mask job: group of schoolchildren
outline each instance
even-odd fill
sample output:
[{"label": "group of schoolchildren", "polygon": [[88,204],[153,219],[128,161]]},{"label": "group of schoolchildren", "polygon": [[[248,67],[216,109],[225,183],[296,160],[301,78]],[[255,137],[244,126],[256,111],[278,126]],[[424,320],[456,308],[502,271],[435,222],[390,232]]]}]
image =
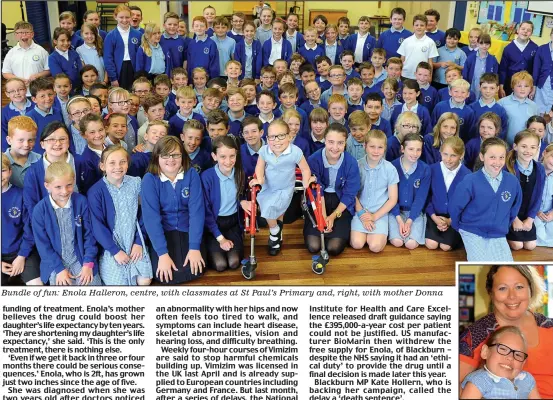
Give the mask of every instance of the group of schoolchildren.
[{"label": "group of schoolchildren", "polygon": [[[66,284],[149,285],[153,278],[163,283],[187,282],[202,275],[207,265],[219,271],[238,268],[244,255],[242,215],[250,213],[249,187],[261,185],[257,198],[260,210],[259,223],[269,229],[268,251],[278,255],[283,243],[283,225],[301,218],[301,193],[294,191],[298,180],[303,188],[316,181],[324,192],[325,244],[330,255],[337,256],[349,245],[380,253],[388,242],[397,247],[451,250],[463,243],[470,261],[510,261],[514,250],[553,245],[553,128],[542,115],[552,115],[553,94],[551,42],[538,48],[530,39],[533,27],[529,21],[519,25],[517,38],[506,48],[500,63],[489,52],[491,36],[472,28],[469,47],[459,48],[459,30],[438,31],[439,12],[430,10],[413,18],[414,33],[404,29],[405,11],[399,7],[391,10],[391,27],[376,40],[369,32],[369,18],[360,17],[356,34],[349,34],[350,20],[342,17],[336,26],[319,14],[303,34],[298,31],[298,16],[292,13],[281,21],[268,6],[261,10],[259,28],[236,12],[230,22],[209,6],[192,23],[194,38],[187,37],[186,25],[171,11],[164,16],[163,32],[155,22],[141,27],[141,9],[120,4],[113,12],[118,27],[107,33],[99,29],[98,13],[87,11],[82,28],[75,32],[75,17],[64,12],[53,35],[54,50],[50,54],[33,42],[33,26],[23,21],[14,27],[19,44],[7,54],[2,70],[10,102],[2,111],[2,282],[20,274],[25,284]],[[321,250],[321,235],[306,217],[304,233],[306,247],[314,254]]]}]

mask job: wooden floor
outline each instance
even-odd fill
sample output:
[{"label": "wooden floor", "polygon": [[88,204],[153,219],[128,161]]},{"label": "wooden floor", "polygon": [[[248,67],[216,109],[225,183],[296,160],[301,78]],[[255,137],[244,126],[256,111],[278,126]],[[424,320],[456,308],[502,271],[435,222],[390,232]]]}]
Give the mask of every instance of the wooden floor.
[{"label": "wooden floor", "polygon": [[[267,244],[268,230],[263,228],[256,238],[256,254],[259,261],[255,279],[251,281],[244,280],[239,270],[220,272],[208,270],[204,277],[190,284],[195,285],[260,285],[264,286],[275,285],[351,285],[422,286],[455,285],[455,261],[467,261],[464,249],[447,252],[429,250],[422,246],[412,251],[404,248],[399,249],[388,244],[383,252],[378,254],[370,253],[368,249],[356,250],[349,247],[339,256],[331,259],[324,275],[316,275],[311,270],[311,254],[305,249],[302,231],[304,222],[300,220],[291,225],[286,225],[284,229],[284,242],[282,252],[274,258],[267,254]],[[521,251],[513,253],[516,261],[543,261],[553,259],[551,249],[538,248],[534,251]],[[246,236],[245,243],[247,257],[249,250],[249,236]]]}]

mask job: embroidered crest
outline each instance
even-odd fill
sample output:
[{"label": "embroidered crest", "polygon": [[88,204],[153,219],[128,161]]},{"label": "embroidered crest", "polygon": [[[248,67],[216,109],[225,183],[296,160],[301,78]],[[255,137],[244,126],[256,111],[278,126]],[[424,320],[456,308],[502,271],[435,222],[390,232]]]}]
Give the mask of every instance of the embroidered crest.
[{"label": "embroidered crest", "polygon": [[207,47],[205,47],[203,51],[205,55],[206,54],[209,54],[209,48]]},{"label": "embroidered crest", "polygon": [[416,179],[414,182],[414,186],[415,188],[419,188],[420,186],[420,179]]},{"label": "embroidered crest", "polygon": [[436,43],[436,46],[437,48],[441,46],[441,41],[437,40],[439,41],[434,42]]},{"label": "embroidered crest", "polygon": [[531,52],[531,56],[533,57],[535,55],[536,51],[535,50]]},{"label": "embroidered crest", "polygon": [[366,46],[367,49],[370,50],[371,46],[369,42]]},{"label": "embroidered crest", "polygon": [[398,43],[401,44],[404,40],[404,38],[399,38]]},{"label": "embroidered crest", "polygon": [[33,55],[32,58],[33,61],[39,61],[40,57],[37,55]]},{"label": "embroidered crest", "polygon": [[138,38],[135,37],[131,39],[131,42],[136,45],[137,43],[138,45]]},{"label": "embroidered crest", "polygon": [[86,172],[82,171],[80,177],[82,182],[83,181],[84,183],[85,179],[85,173]]},{"label": "embroidered crest", "polygon": [[509,191],[505,191],[501,193],[501,199],[505,202],[509,201],[510,200],[512,196],[510,192]]},{"label": "embroidered crest", "polygon": [[183,52],[183,46],[178,46],[178,50],[179,52]]},{"label": "embroidered crest", "polygon": [[189,187],[184,187],[181,192],[182,197],[185,198],[189,198],[190,193],[189,191]]},{"label": "embroidered crest", "polygon": [[193,167],[198,173],[199,175],[202,171],[201,166],[197,164],[194,164],[192,165]]},{"label": "embroidered crest", "polygon": [[423,46],[422,48],[421,46],[421,51],[424,52],[425,52],[429,49],[428,48],[427,46]]},{"label": "embroidered crest", "polygon": [[462,125],[464,124],[464,119],[463,118],[459,118],[459,124]]},{"label": "embroidered crest", "polygon": [[429,96],[425,96],[424,98],[424,102],[426,103],[430,103],[431,101],[431,97]]},{"label": "embroidered crest", "polygon": [[77,227],[81,227],[82,225],[82,217],[81,215],[77,215],[75,218],[75,224]]},{"label": "embroidered crest", "polygon": [[8,212],[10,218],[16,219],[14,218],[19,218],[21,215],[21,210],[17,207],[11,207]]},{"label": "embroidered crest", "polygon": [[397,96],[396,97],[398,101],[401,101],[402,99],[401,94],[399,93],[395,95]]}]

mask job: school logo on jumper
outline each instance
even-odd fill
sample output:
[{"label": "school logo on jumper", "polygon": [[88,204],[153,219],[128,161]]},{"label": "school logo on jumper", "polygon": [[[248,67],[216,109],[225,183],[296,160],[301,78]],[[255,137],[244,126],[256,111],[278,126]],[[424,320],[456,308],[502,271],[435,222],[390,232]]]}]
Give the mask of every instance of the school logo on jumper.
[{"label": "school logo on jumper", "polygon": [[459,118],[459,124],[462,125],[464,124],[464,119],[463,118]]},{"label": "school logo on jumper", "polygon": [[39,55],[33,55],[32,58],[33,61],[39,61],[39,57],[40,59]]},{"label": "school logo on jumper", "polygon": [[73,65],[76,70],[78,67],[76,60]]},{"label": "school logo on jumper", "polygon": [[531,53],[532,58],[535,54],[536,52],[534,49]]},{"label": "school logo on jumper", "polygon": [[203,52],[205,53],[203,54],[209,54],[209,48],[207,47],[205,47]]},{"label": "school logo on jumper", "polygon": [[366,45],[366,47],[369,51],[371,47],[370,43]]},{"label": "school logo on jumper", "polygon": [[184,187],[181,192],[182,197],[185,198],[189,198],[190,193],[189,191],[189,187]]},{"label": "school logo on jumper", "polygon": [[138,45],[138,38],[135,37],[131,39],[131,42],[136,45],[137,43]]},{"label": "school logo on jumper", "polygon": [[21,215],[21,210],[17,207],[13,207],[9,209],[8,213],[10,217],[11,218],[16,219],[14,218],[19,218]]},{"label": "school logo on jumper", "polygon": [[434,42],[436,43],[436,46],[437,48],[441,46],[441,41],[437,40],[439,41]]},{"label": "school logo on jumper", "polygon": [[77,227],[81,227],[82,225],[82,217],[81,215],[77,215],[75,218],[75,224]]},{"label": "school logo on jumper", "polygon": [[197,164],[194,164],[192,165],[193,167],[198,173],[199,175],[202,171],[201,166]]},{"label": "school logo on jumper", "polygon": [[415,188],[419,188],[420,186],[420,179],[416,179],[414,182],[414,186]]},{"label": "school logo on jumper", "polygon": [[404,38],[399,38],[398,43],[401,44],[404,40]]},{"label": "school logo on jumper", "polygon": [[506,202],[510,200],[512,196],[510,192],[509,191],[505,191],[501,193],[501,197],[504,202]]},{"label": "school logo on jumper", "polygon": [[430,103],[431,101],[431,97],[429,96],[425,96],[424,98],[424,102],[426,103]]},{"label": "school logo on jumper", "polygon": [[178,46],[178,50],[179,52],[183,52],[183,46]]},{"label": "school logo on jumper", "polygon": [[427,46],[423,46],[421,49],[422,52],[426,52],[428,49],[428,47]]}]

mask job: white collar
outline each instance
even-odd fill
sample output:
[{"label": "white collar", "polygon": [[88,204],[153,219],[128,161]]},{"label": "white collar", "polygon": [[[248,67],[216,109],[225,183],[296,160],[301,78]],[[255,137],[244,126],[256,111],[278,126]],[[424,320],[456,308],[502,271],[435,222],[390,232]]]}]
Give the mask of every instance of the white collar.
[{"label": "white collar", "polygon": [[318,44],[313,45],[315,46],[311,48],[309,47],[308,46],[306,42],[304,45],[304,47],[308,50],[312,50],[316,49],[317,45]]},{"label": "white collar", "polygon": [[68,57],[68,50],[66,51],[62,51],[57,48],[55,49],[57,53],[65,57]]},{"label": "white collar", "polygon": [[269,120],[265,120],[261,115],[261,113],[258,117],[264,125],[264,123],[271,123],[275,118],[274,114],[273,112],[273,117]]},{"label": "white collar", "polygon": [[443,161],[440,161],[440,165],[442,172],[442,173],[444,176],[452,174],[455,176],[456,176],[462,165],[462,163],[459,163],[458,168],[457,166],[454,170],[450,170],[444,165]]},{"label": "white collar", "polygon": [[97,48],[94,46],[89,46],[88,44],[84,43],[83,44],[85,47],[86,48],[90,50],[94,50]]},{"label": "white collar", "polygon": [[118,24],[117,27],[118,31],[122,34],[129,34],[131,30],[131,29],[130,25],[129,28],[126,30],[122,29]]},{"label": "white collar", "polygon": [[273,44],[277,44],[282,45],[284,37],[281,37],[280,41],[275,40],[273,36],[271,36],[271,39]]},{"label": "white collar", "polygon": [[50,193],[49,198],[50,202],[54,209],[55,210],[62,208],[65,209],[70,209],[71,207],[71,196],[69,199],[65,205],[66,206],[61,207],[58,205],[56,203],[51,196],[51,194]]},{"label": "white collar", "polygon": [[314,142],[325,143],[325,139],[324,137],[320,140],[318,140],[314,135],[312,131],[310,134],[313,141]]},{"label": "white collar", "polygon": [[103,151],[104,150],[98,150],[94,149],[89,146],[88,147],[89,149],[96,154],[101,157],[101,155]]},{"label": "white collar", "polygon": [[[290,154],[292,150],[292,143],[290,142],[286,149],[279,155],[283,155]],[[274,155],[274,153],[271,149],[270,146],[267,146],[268,150],[269,153]]]},{"label": "white collar", "polygon": [[174,180],[172,181],[164,174],[161,171],[159,176],[161,182],[165,182],[168,181],[174,184],[178,181],[184,179],[184,172],[181,168],[181,170],[176,176]]},{"label": "white collar", "polygon": [[[45,153],[43,157],[43,162],[46,170],[51,164],[51,162],[47,160],[46,155]],[[71,155],[68,151],[68,153],[66,161],[68,163],[72,162],[71,161]]]},{"label": "white collar", "polygon": [[370,32],[368,31],[364,34],[360,34],[362,33],[358,32],[358,38],[366,38],[369,34]]}]

